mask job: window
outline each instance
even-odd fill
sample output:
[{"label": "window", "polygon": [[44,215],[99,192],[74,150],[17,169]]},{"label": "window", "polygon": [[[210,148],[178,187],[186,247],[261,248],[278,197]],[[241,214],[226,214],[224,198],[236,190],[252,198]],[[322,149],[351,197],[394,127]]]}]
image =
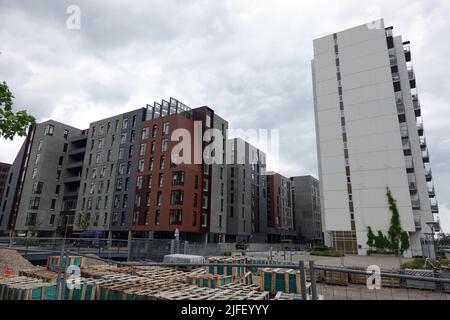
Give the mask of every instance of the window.
[{"label": "window", "polygon": [[211,117],[208,113],[206,116],[206,126],[207,128],[211,128]]},{"label": "window", "polygon": [[159,192],[158,190],[157,197],[156,205],[159,206],[161,205],[161,198],[162,194],[160,190]]},{"label": "window", "polygon": [[123,208],[127,208],[128,206],[128,194],[124,194],[123,197],[123,202],[122,204]]},{"label": "window", "polygon": [[61,178],[61,170],[57,170],[56,175],[56,179],[58,182]]},{"label": "window", "polygon": [[123,121],[122,126],[122,130],[123,130],[127,129],[128,123],[128,118],[124,118]]},{"label": "window", "polygon": [[42,150],[42,146],[43,142],[42,140],[39,140],[37,151],[40,152]]},{"label": "window", "polygon": [[58,165],[60,166],[64,165],[63,164],[64,157],[60,156],[59,158]]},{"label": "window", "polygon": [[146,194],[146,206],[149,207],[150,207],[151,201],[151,193],[149,192],[147,193]]},{"label": "window", "polygon": [[152,171],[153,169],[154,163],[154,159],[152,158],[150,158],[149,165],[149,170]]},{"label": "window", "polygon": [[146,152],[146,144],[144,143],[140,145],[140,156],[144,156]]},{"label": "window", "polygon": [[132,223],[133,225],[137,225],[139,223],[140,219],[140,213],[139,211],[135,211],[133,215],[133,219]]},{"label": "window", "polygon": [[142,186],[143,176],[138,176],[137,179],[136,185],[138,190],[141,190],[142,188]]},{"label": "window", "polygon": [[135,140],[135,130],[132,130],[131,133],[130,139],[130,143],[133,143]]},{"label": "window", "polygon": [[203,227],[207,227],[207,214],[206,212],[202,212],[201,222],[201,226]]},{"label": "window", "polygon": [[178,209],[171,209],[169,213],[169,224],[172,225],[180,225],[182,222],[182,210]]},{"label": "window", "polygon": [[41,194],[43,189],[43,182],[35,182],[33,185],[32,193],[35,194]]},{"label": "window", "polygon": [[58,195],[60,194],[61,185],[56,185],[56,187],[55,194]]},{"label": "window", "polygon": [[123,144],[125,144],[127,139],[127,134],[126,132],[121,134],[121,139],[120,143]]},{"label": "window", "polygon": [[99,128],[99,135],[103,135],[104,133],[104,125],[101,125]]},{"label": "window", "polygon": [[168,139],[163,139],[161,143],[161,151],[163,152],[167,151],[168,147]]},{"label": "window", "polygon": [[123,183],[123,179],[122,178],[118,178],[117,181],[116,187],[116,191],[118,191],[118,192],[122,190]]},{"label": "window", "polygon": [[208,196],[203,196],[202,199],[202,208],[204,209],[208,209]]},{"label": "window", "polygon": [[166,157],[162,156],[160,158],[160,170],[163,170],[165,166],[165,158]]},{"label": "window", "polygon": [[65,140],[67,140],[69,132],[66,128],[64,131],[64,135],[63,136]]},{"label": "window", "polygon": [[64,143],[63,148],[63,153],[67,153],[68,148],[68,144],[66,143]]},{"label": "window", "polygon": [[165,122],[163,125],[163,134],[166,135],[169,133],[170,124],[169,122]]},{"label": "window", "polygon": [[92,172],[92,179],[96,179],[97,175],[97,168],[94,168]]},{"label": "window", "polygon": [[119,149],[119,153],[118,157],[119,159],[123,159],[124,155],[124,149],[122,148]]},{"label": "window", "polygon": [[140,193],[136,193],[135,198],[135,207],[138,208],[141,206],[141,195]]},{"label": "window", "polygon": [[150,190],[152,186],[152,175],[150,175],[148,176],[147,185]]},{"label": "window", "polygon": [[37,223],[36,222],[37,213],[28,213],[26,218],[25,225],[28,226],[33,226]]},{"label": "window", "polygon": [[163,173],[159,174],[159,187],[162,188],[163,184],[163,174],[161,174]]},{"label": "window", "polygon": [[115,134],[111,135],[111,142],[110,146],[112,147],[114,145],[115,139],[115,135],[113,135]]},{"label": "window", "polygon": [[171,205],[182,205],[183,203],[183,198],[184,194],[183,191],[180,190],[176,190],[171,192]]},{"label": "window", "polygon": [[155,138],[157,134],[157,125],[154,125],[152,129],[152,137]]},{"label": "window", "polygon": [[39,209],[40,199],[39,197],[34,197],[36,198],[32,198],[30,199],[29,208],[27,209],[32,210],[37,210]]},{"label": "window", "polygon": [[152,141],[151,144],[151,148],[150,152],[153,154],[155,150],[155,146],[156,142],[154,141]]},{"label": "window", "polygon": [[35,163],[35,165],[38,165],[40,160],[40,155],[39,152],[36,156]]},{"label": "window", "polygon": [[131,173],[131,169],[132,165],[131,161],[128,161],[127,166],[127,174],[130,174]]},{"label": "window", "polygon": [[137,116],[135,114],[132,119],[132,127],[135,128],[137,120]]},{"label": "window", "polygon": [[143,128],[142,131],[141,140],[149,139],[148,138],[149,128],[147,127],[148,128]]},{"label": "window", "polygon": [[53,136],[54,130],[54,126],[52,125],[47,125],[46,127],[45,125],[44,131],[44,135],[47,136]]},{"label": "window", "polygon": [[195,175],[194,184],[195,189],[198,189],[198,177],[199,176]]},{"label": "window", "polygon": [[197,207],[198,201],[198,194],[196,193],[194,193],[194,198],[193,203],[194,207]]},{"label": "window", "polygon": [[208,192],[208,184],[209,182],[207,178],[206,178],[204,179],[203,180],[203,191]]},{"label": "window", "polygon": [[104,178],[106,174],[106,167],[102,167],[100,175],[100,178]]},{"label": "window", "polygon": [[143,159],[139,160],[138,171],[139,172],[143,172],[144,170],[145,162]]},{"label": "window", "polygon": [[37,173],[37,169],[35,168],[34,167],[32,174],[32,179],[34,180],[36,177]]},{"label": "window", "polygon": [[196,226],[197,222],[197,213],[195,210],[193,213],[193,220],[192,225],[195,226]]},{"label": "window", "polygon": [[223,167],[220,167],[220,179],[223,179]]},{"label": "window", "polygon": [[119,165],[119,169],[118,171],[119,175],[123,175],[124,173],[125,165],[124,163],[120,163]]},{"label": "window", "polygon": [[96,164],[100,163],[101,159],[101,154],[99,153],[97,153],[96,158]]},{"label": "window", "polygon": [[160,223],[160,210],[158,210],[160,209],[156,210],[155,215],[155,225],[159,225]]},{"label": "window", "polygon": [[98,148],[99,150],[103,148],[104,144],[104,138],[100,138],[102,139],[99,139]]},{"label": "window", "polygon": [[184,172],[182,171],[177,171],[172,173],[172,185],[175,186],[180,185],[184,185]]},{"label": "window", "polygon": [[55,215],[53,213],[50,217],[49,226],[54,226],[55,219]]},{"label": "window", "polygon": [[130,159],[133,155],[134,151],[134,145],[130,145],[129,147],[129,151],[128,156]]}]

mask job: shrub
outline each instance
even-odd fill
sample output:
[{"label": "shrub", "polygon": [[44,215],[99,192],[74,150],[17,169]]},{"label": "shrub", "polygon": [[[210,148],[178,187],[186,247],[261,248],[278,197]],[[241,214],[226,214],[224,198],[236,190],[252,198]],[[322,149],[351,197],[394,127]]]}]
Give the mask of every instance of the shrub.
[{"label": "shrub", "polygon": [[338,257],[343,257],[344,255],[344,254],[338,251],[330,250],[312,250],[310,253],[310,255],[317,256],[321,256]]},{"label": "shrub", "polygon": [[222,255],[225,256],[231,256],[232,255],[232,251],[230,250],[226,250],[222,252]]}]

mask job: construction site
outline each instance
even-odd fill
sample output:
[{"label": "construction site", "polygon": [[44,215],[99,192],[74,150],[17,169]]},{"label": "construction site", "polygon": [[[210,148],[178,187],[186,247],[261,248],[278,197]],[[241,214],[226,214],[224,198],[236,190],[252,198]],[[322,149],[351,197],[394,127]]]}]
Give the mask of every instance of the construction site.
[{"label": "construction site", "polygon": [[[103,250],[99,249],[97,255],[94,250],[78,252],[66,248],[54,250],[34,247],[4,246],[0,251],[0,300],[256,300],[260,301],[281,300],[450,300],[450,279],[438,277],[431,270],[401,270],[392,263],[395,259],[383,261],[380,257],[379,262],[384,266],[376,278],[373,271],[346,260],[347,266],[336,264],[323,259],[314,261],[314,257],[299,251],[272,250],[268,253],[237,250],[219,255],[196,255],[185,252],[188,247],[172,241],[171,249],[159,259],[117,260],[108,259]],[[107,252],[107,257],[122,250],[118,248]],[[363,264],[372,263],[366,259]]]}]

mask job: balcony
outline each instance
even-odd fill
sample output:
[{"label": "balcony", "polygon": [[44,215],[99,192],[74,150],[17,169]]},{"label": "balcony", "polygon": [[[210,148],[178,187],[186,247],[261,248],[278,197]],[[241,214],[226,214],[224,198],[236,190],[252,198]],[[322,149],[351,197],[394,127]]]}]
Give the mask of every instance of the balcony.
[{"label": "balcony", "polygon": [[432,173],[430,168],[426,169],[424,169],[426,180],[428,182],[432,181]]},{"label": "balcony", "polygon": [[392,74],[392,78],[393,82],[399,82],[400,80],[400,76],[398,72],[393,72]]},{"label": "balcony", "polygon": [[63,195],[63,197],[74,197],[78,196],[78,191],[72,191],[70,192],[65,192]]},{"label": "balcony", "polygon": [[420,208],[420,202],[418,196],[417,198],[411,199],[412,208],[415,210],[420,210],[421,206]]},{"label": "balcony", "polygon": [[420,142],[420,146],[423,151],[425,151],[427,147],[427,145],[425,137],[421,136],[419,138]]},{"label": "balcony", "polygon": [[403,150],[410,150],[411,148],[410,142],[408,138],[403,138],[402,140],[402,144]]},{"label": "balcony", "polygon": [[419,136],[423,136],[424,132],[423,123],[418,122],[417,124],[416,122],[416,126],[418,131]]},{"label": "balcony", "polygon": [[395,51],[395,49],[390,49],[389,52],[389,56],[390,64],[391,66],[395,66],[398,65],[397,59]]},{"label": "balcony", "polygon": [[429,154],[427,149],[423,151],[422,152],[422,158],[424,163],[429,163],[430,159],[429,158]]},{"label": "balcony", "polygon": [[83,167],[83,161],[77,161],[79,162],[74,162],[67,165],[66,168],[68,169],[72,169],[79,168]]},{"label": "balcony", "polygon": [[81,180],[81,176],[73,176],[71,177],[65,177],[63,180],[64,183],[66,184],[75,183],[79,183]]},{"label": "balcony", "polygon": [[409,62],[411,61],[411,52],[409,43],[405,43],[407,44],[404,44],[404,52],[406,61]]},{"label": "balcony", "polygon": [[406,169],[408,173],[413,173],[414,171],[414,167],[413,160],[409,159],[405,159],[405,163]]},{"label": "balcony", "polygon": [[413,67],[411,66],[412,67],[408,67],[407,72],[408,70],[408,77],[410,81],[415,80],[415,75]]},{"label": "balcony", "polygon": [[435,198],[432,198],[430,203],[431,207],[432,213],[436,214],[439,213],[439,209],[437,201]]},{"label": "balcony", "polygon": [[410,194],[414,194],[417,193],[417,187],[416,182],[409,182],[409,186]]},{"label": "balcony", "polygon": [[414,222],[416,231],[421,231],[422,229],[421,223],[421,219],[420,216],[415,215],[414,218]]},{"label": "balcony", "polygon": [[416,117],[420,117],[421,115],[421,108],[420,103],[418,97],[418,95],[413,95],[412,98],[413,102],[413,106],[415,113]]},{"label": "balcony", "polygon": [[70,156],[81,155],[85,153],[86,149],[85,147],[81,147],[83,148],[71,149],[68,154]]},{"label": "balcony", "polygon": [[435,190],[434,186],[427,186],[427,190],[430,198],[434,198],[435,196]]}]

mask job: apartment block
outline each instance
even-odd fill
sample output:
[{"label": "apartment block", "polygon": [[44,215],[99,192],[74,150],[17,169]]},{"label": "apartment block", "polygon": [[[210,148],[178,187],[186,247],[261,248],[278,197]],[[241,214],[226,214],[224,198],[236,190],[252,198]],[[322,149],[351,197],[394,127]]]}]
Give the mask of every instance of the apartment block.
[{"label": "apartment block", "polygon": [[295,223],[295,228],[298,240],[302,243],[315,244],[323,244],[323,237],[321,213],[319,180],[311,176],[300,176],[296,177],[291,177],[293,200],[293,212]]},{"label": "apartment block", "polygon": [[[147,120],[143,122],[140,137],[140,150],[137,160],[137,178],[135,187],[134,210],[131,229],[134,236],[142,236],[152,238],[173,238],[175,230],[179,230],[180,238],[192,241],[217,242],[224,241],[227,228],[226,213],[227,193],[227,169],[224,164],[226,150],[225,145],[228,123],[207,106],[193,109],[171,97],[170,100],[148,106]],[[218,149],[208,150],[208,143],[219,138]],[[218,136],[211,135],[210,129],[214,129]],[[180,143],[187,147],[180,150]],[[205,160],[213,158],[217,159],[212,162]]]},{"label": "apartment block", "polygon": [[266,157],[265,153],[240,138],[228,139],[227,146],[228,187],[227,238],[227,242],[238,242],[242,241],[251,242],[261,242],[263,243],[267,241],[267,192],[266,169]]},{"label": "apartment block", "polygon": [[11,165],[6,163],[0,162],[0,200],[4,192],[8,177],[8,173],[11,166]]},{"label": "apartment block", "polygon": [[412,67],[410,43],[404,42],[401,36],[395,36],[392,27],[386,28],[382,19],[374,22],[339,32],[314,40],[314,58],[312,66],[322,214],[323,226],[326,244],[348,253],[367,254],[367,233],[369,225],[375,232],[379,230],[387,234],[391,216],[386,195],[387,187],[391,190],[400,214],[402,228],[410,234],[411,249],[404,255],[411,256],[422,255],[422,247],[426,242],[426,234],[431,231],[427,224],[435,221],[433,214],[438,212],[423,125],[415,75]]},{"label": "apartment block", "polygon": [[77,217],[73,229],[77,231],[90,230],[101,230],[108,233],[109,237],[120,238],[127,238],[131,220],[136,179],[137,161],[142,121],[146,118],[146,108],[136,110],[91,123],[88,132],[82,173],[79,178],[81,190],[76,208]]},{"label": "apartment block", "polygon": [[288,178],[274,172],[267,172],[267,207],[268,227],[267,231],[268,235],[268,241],[271,243],[279,242],[281,240],[294,240],[296,236],[293,211],[292,190],[291,180]]},{"label": "apartment block", "polygon": [[[80,130],[55,121],[49,120],[32,127],[22,149],[26,149],[21,151],[18,156],[17,172],[11,171],[13,176],[17,173],[19,181],[11,181],[16,184],[16,192],[9,195],[12,206],[10,226],[14,226],[15,231],[19,234],[23,233],[46,236],[52,236],[59,224],[59,212],[63,202],[63,168],[68,159],[69,138],[82,134]],[[16,170],[16,162],[12,165]]]}]

